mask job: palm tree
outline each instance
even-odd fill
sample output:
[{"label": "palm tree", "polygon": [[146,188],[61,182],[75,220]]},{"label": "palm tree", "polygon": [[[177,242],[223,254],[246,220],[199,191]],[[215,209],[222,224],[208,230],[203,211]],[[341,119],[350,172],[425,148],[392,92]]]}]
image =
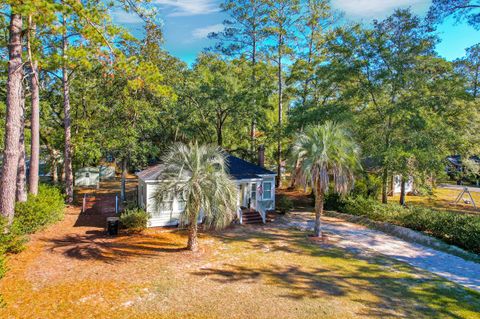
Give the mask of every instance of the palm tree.
[{"label": "palm tree", "polygon": [[163,181],[156,194],[157,204],[163,202],[172,192],[183,197],[185,201],[185,209],[180,219],[180,226],[188,226],[189,233],[187,249],[194,251],[198,249],[197,230],[197,223],[201,211],[203,214],[205,227],[219,229],[228,225],[233,219],[236,212],[238,191],[235,184],[226,172],[225,153],[217,147],[195,143],[186,145],[178,142],[172,146],[162,158],[162,162],[165,166],[159,178]]},{"label": "palm tree", "polygon": [[332,177],[333,190],[342,195],[348,193],[354,182],[354,171],[360,167],[359,160],[359,149],[349,133],[343,126],[342,126],[329,121],[322,125],[312,126],[307,127],[303,132],[298,134],[292,151],[294,158],[298,163],[299,171],[297,178],[305,184],[310,183],[315,193],[315,218],[314,237],[321,237],[321,227],[320,220],[323,212],[324,196],[329,191],[330,185],[330,177]]}]

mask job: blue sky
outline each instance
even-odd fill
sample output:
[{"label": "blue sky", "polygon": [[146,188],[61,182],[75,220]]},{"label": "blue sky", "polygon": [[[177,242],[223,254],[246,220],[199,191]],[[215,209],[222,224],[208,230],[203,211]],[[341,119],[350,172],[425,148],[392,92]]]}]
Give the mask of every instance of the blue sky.
[{"label": "blue sky", "polygon": [[[168,51],[188,63],[192,63],[199,52],[206,47],[212,45],[212,41],[206,38],[209,32],[222,30],[222,22],[225,18],[224,13],[220,12],[219,7],[221,0],[152,0],[152,4],[158,9],[162,20],[165,39],[165,46]],[[391,14],[395,8],[402,8],[411,7],[414,12],[421,15],[425,14],[430,4],[430,0],[331,0],[334,9],[344,12],[345,21],[352,21],[368,23],[373,19],[381,19]],[[452,60],[464,56],[465,48],[480,42],[480,32],[465,24],[455,24],[450,19],[437,28],[441,41],[436,48],[439,54],[447,59]],[[115,22],[128,28],[132,33],[139,35],[142,31],[141,21],[136,16],[127,14],[121,11],[117,11],[113,13]]]}]

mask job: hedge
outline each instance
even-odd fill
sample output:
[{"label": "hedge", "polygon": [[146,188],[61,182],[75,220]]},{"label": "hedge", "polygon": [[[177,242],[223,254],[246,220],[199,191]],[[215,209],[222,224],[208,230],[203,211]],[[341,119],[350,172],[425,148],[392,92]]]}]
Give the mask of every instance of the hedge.
[{"label": "hedge", "polygon": [[440,239],[446,242],[460,247],[475,253],[480,253],[480,216],[471,215],[431,209],[417,206],[405,207],[393,203],[383,204],[373,199],[366,199],[362,197],[352,197],[339,201],[333,199],[329,206],[336,206],[335,209],[341,212],[353,215],[363,216],[376,221],[382,221],[420,231]]},{"label": "hedge", "polygon": [[65,207],[64,202],[64,198],[60,190],[56,187],[44,185],[40,185],[38,195],[36,196],[30,196],[26,202],[16,204],[15,211],[14,226],[23,234],[31,234],[49,225],[62,219]]}]

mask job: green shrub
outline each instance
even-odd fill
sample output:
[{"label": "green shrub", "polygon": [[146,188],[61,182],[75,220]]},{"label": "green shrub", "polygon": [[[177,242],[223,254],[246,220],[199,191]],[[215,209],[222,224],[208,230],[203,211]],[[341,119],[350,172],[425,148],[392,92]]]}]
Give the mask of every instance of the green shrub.
[{"label": "green shrub", "polygon": [[38,196],[29,195],[27,201],[22,203],[17,203],[15,209],[15,216],[12,228],[16,228],[20,234],[28,234],[33,233],[43,228],[48,225],[61,220],[63,217],[65,207],[64,202],[64,198],[60,190],[55,187],[42,184],[39,187]]},{"label": "green shrub", "polygon": [[276,207],[280,212],[285,213],[289,212],[293,207],[293,202],[288,197],[284,196],[280,196],[277,201],[276,203]]},{"label": "green shrub", "polygon": [[150,216],[147,212],[142,209],[137,208],[135,209],[127,209],[121,213],[120,218],[120,222],[123,227],[129,230],[133,231],[138,232],[142,231],[147,228],[148,221]]},{"label": "green shrub", "polygon": [[381,191],[382,185],[381,178],[373,174],[366,173],[359,178],[355,180],[354,186],[352,190],[352,196],[361,196],[367,198],[378,198]]},{"label": "green shrub", "polygon": [[364,216],[370,219],[394,224],[415,230],[424,232],[430,235],[438,238],[450,244],[456,245],[465,249],[476,253],[480,253],[480,217],[476,216],[443,211],[439,211],[423,207],[414,206],[405,208],[397,204],[384,204],[372,199],[366,199],[362,197],[352,197],[345,200],[338,210],[345,213],[360,216]]},{"label": "green shrub", "polygon": [[324,209],[327,210],[334,210],[343,211],[343,207],[345,203],[344,199],[338,194],[333,192],[329,192],[329,193],[325,195],[324,202]]}]

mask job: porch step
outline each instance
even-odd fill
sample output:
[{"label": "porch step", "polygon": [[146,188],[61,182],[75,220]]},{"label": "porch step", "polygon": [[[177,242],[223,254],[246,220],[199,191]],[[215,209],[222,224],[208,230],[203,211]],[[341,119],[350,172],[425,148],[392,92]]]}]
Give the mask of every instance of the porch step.
[{"label": "porch step", "polygon": [[262,218],[259,212],[252,210],[243,210],[242,213],[243,224],[262,224],[263,222]]}]

